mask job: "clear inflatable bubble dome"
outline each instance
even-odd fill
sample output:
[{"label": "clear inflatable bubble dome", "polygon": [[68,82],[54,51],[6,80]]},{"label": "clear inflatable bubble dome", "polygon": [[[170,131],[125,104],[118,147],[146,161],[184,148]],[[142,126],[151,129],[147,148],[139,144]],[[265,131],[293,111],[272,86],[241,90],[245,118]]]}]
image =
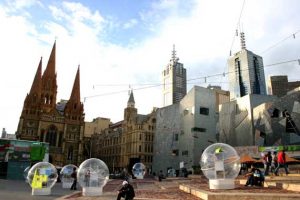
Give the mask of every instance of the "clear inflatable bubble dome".
[{"label": "clear inflatable bubble dome", "polygon": [[142,163],[138,163],[134,164],[134,165],[132,169],[132,172],[134,176],[138,179],[143,179],[146,172],[146,168],[144,164]]},{"label": "clear inflatable bubble dome", "polygon": [[74,170],[75,167],[76,173],[78,168],[78,167],[72,164],[67,164],[69,165],[65,165],[61,170],[60,174],[60,178],[63,183],[72,183],[74,179],[73,178],[72,176],[71,176]]},{"label": "clear inflatable bubble dome", "polygon": [[32,166],[29,171],[27,177],[28,182],[33,189],[39,189],[48,188],[52,188],[56,182],[58,176],[56,168],[51,164],[47,162],[39,162]]},{"label": "clear inflatable bubble dome", "polygon": [[77,174],[77,178],[80,185],[84,188],[88,188],[97,187],[101,188],[106,185],[107,182],[109,178],[109,171],[107,166],[102,160],[94,158],[90,158],[90,159],[85,160],[79,167]]},{"label": "clear inflatable bubble dome", "polygon": [[203,153],[200,161],[201,169],[205,176],[209,179],[233,179],[237,177],[240,171],[240,158],[234,148],[227,144],[221,143],[216,143],[207,147]]}]

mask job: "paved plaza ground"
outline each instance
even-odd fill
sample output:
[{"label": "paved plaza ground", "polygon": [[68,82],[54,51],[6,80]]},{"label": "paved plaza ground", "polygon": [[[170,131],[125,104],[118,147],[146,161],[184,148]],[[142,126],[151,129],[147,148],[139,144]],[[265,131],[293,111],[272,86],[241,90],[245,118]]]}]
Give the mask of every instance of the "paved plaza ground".
[{"label": "paved plaza ground", "polygon": [[[208,182],[204,177],[196,176],[191,176],[188,178],[168,178],[160,182],[153,178],[149,178],[141,180],[133,180],[131,184],[135,187],[136,196],[135,200],[194,200],[205,199],[300,199],[300,176],[296,175],[288,175],[290,176],[272,177],[268,177],[265,183],[265,187],[244,187],[245,178],[240,176],[236,182],[236,188],[232,190],[210,190],[208,187]],[[63,189],[61,183],[57,183],[52,190],[52,194],[49,196],[32,196],[30,186],[26,183],[22,181],[2,180],[0,178],[0,200],[23,200],[36,199],[77,200],[112,200],[117,198],[117,191],[121,186],[122,180],[116,179],[110,180],[104,188],[103,191],[103,195],[99,197],[86,197],[82,196],[80,187],[78,191],[72,191],[68,189]]]}]

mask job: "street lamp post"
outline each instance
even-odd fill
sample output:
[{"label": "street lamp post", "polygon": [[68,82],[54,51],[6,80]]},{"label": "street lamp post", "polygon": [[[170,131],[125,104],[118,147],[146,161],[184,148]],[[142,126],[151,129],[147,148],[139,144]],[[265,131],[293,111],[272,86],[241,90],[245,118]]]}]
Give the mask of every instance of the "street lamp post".
[{"label": "street lamp post", "polygon": [[90,137],[90,150],[89,155],[91,159],[92,149],[92,141]]}]

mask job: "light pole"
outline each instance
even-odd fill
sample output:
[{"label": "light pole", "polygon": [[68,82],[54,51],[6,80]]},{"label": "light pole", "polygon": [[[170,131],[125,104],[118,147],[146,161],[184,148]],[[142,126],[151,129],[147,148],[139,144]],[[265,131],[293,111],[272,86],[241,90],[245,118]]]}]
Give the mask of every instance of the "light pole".
[{"label": "light pole", "polygon": [[90,137],[90,150],[89,155],[91,159],[92,149],[92,141]]}]

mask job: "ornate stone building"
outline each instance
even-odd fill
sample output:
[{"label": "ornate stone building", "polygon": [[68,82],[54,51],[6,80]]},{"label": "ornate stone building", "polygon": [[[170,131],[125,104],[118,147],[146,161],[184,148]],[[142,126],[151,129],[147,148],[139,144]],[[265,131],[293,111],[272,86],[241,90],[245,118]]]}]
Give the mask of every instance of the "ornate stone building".
[{"label": "ornate stone building", "polygon": [[93,147],[93,157],[97,157],[103,160],[108,166],[111,171],[119,171],[125,168],[131,170],[132,166],[137,162],[142,162],[148,169],[152,169],[153,145],[154,134],[156,121],[156,108],[150,114],[144,115],[138,114],[135,107],[135,103],[134,99],[133,92],[131,92],[127,105],[127,106],[124,110],[124,120],[110,125],[109,127],[100,133],[92,135]]},{"label": "ornate stone building", "polygon": [[17,137],[18,139],[35,141],[48,142],[50,147],[49,150],[49,161],[54,164],[61,166],[70,163],[78,165],[84,160],[83,151],[83,144],[84,122],[84,109],[83,104],[80,100],[80,75],[79,66],[78,68],[72,90],[69,100],[62,100],[56,104],[57,89],[56,70],[56,42],[55,42],[52,49],[47,66],[43,74],[42,73],[42,59],[40,60],[35,77],[32,84],[30,92],[26,96],[21,114],[17,132]]}]

